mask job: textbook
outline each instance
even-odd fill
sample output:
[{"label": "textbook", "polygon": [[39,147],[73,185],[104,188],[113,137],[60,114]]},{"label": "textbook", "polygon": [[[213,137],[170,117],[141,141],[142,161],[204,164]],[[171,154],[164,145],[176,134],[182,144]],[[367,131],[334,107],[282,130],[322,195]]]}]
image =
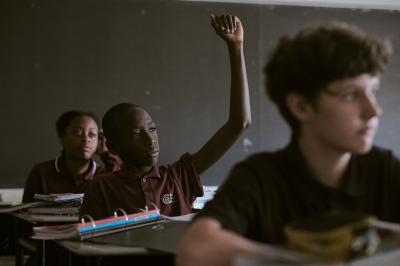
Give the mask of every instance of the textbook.
[{"label": "textbook", "polygon": [[27,209],[23,210],[27,213],[34,214],[39,214],[58,215],[79,215],[80,207],[69,206],[65,206],[61,205],[62,206],[51,206],[45,207],[47,206],[41,207],[31,207]]},{"label": "textbook", "polygon": [[[63,207],[71,207],[75,208],[79,207],[83,198],[84,194],[82,193],[77,194],[69,193],[64,193],[60,194],[35,194],[34,197],[37,201],[12,205],[13,206],[0,207],[0,213],[6,213],[25,210],[38,214],[41,212],[46,212],[44,209],[48,209],[46,214],[58,214],[58,212],[64,212],[68,210],[76,214],[76,209],[63,209]],[[38,207],[45,207],[39,209]],[[52,205],[55,208],[51,208]]]},{"label": "textbook", "polygon": [[47,203],[43,206],[34,206],[23,210],[23,212],[30,214],[45,215],[51,215],[78,216],[80,211],[81,203],[79,200],[69,200],[67,201],[59,201],[55,202],[47,201],[41,201]]},{"label": "textbook", "polygon": [[41,201],[36,201],[34,202],[24,203],[15,205],[10,207],[1,207],[0,209],[0,213],[6,213],[18,211],[34,207],[47,205],[48,203]]},{"label": "textbook", "polygon": [[78,200],[82,201],[84,196],[84,193],[60,193],[58,194],[35,194],[34,197],[36,199],[44,201],[57,202],[63,202],[76,200],[77,202]]},{"label": "textbook", "polygon": [[22,219],[25,220],[32,222],[45,223],[75,223],[79,221],[79,216],[77,215],[64,215],[44,214],[34,214],[27,212],[18,212],[13,214],[13,215]]},{"label": "textbook", "polygon": [[[81,223],[68,224],[64,225],[56,225],[33,227],[33,234],[32,238],[45,240],[54,239],[58,239],[77,238],[82,240],[93,237],[125,230],[155,223],[163,219],[163,218],[160,214],[158,209],[152,210],[144,210],[140,212],[127,215],[124,210],[119,209],[114,212],[114,216],[98,220],[94,220],[89,216],[85,214],[82,218]],[[120,216],[117,215],[117,211],[121,211],[124,215]],[[86,217],[89,221],[85,221]]]}]

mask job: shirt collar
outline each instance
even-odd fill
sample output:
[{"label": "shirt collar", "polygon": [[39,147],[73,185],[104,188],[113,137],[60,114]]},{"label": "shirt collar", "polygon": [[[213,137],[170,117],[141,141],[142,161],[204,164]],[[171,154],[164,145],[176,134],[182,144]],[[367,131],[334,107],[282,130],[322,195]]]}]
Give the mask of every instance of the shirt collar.
[{"label": "shirt collar", "polygon": [[344,175],[342,185],[337,188],[332,188],[323,184],[314,178],[312,176],[304,158],[300,150],[297,142],[292,140],[288,146],[284,150],[286,160],[284,169],[289,172],[288,175],[293,184],[301,188],[302,197],[306,198],[311,201],[317,201],[323,198],[326,198],[335,193],[342,193],[348,196],[355,197],[359,196],[364,193],[358,177],[357,179],[356,155],[352,155],[348,168]]},{"label": "shirt collar", "polygon": [[[58,156],[57,156],[54,162],[54,165],[56,172],[62,175],[66,175],[68,174],[65,168],[64,161],[65,160],[63,156],[64,155],[60,155]],[[94,160],[90,160],[89,170],[82,174],[83,179],[86,180],[91,180],[95,174],[97,167],[97,165],[95,161]]]},{"label": "shirt collar", "polygon": [[149,173],[148,173],[145,175],[138,175],[131,169],[125,165],[122,165],[121,169],[118,173],[119,176],[123,179],[127,181],[132,181],[143,178],[152,178],[161,179],[161,175],[160,174],[159,169],[157,166],[153,166]]}]

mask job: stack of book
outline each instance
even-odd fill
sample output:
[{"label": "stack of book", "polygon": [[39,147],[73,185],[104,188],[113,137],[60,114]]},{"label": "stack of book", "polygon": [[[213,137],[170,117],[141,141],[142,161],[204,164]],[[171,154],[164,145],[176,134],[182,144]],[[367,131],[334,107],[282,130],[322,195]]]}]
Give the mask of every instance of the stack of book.
[{"label": "stack of book", "polygon": [[76,222],[80,219],[78,217],[81,204],[84,194],[82,193],[77,194],[69,193],[65,193],[61,194],[35,194],[34,197],[38,201],[26,203],[22,203],[11,207],[0,208],[0,213],[14,213],[24,219],[34,222]]},{"label": "stack of book", "polygon": [[84,193],[59,193],[57,194],[35,194],[34,197],[36,199],[44,201],[53,202],[59,202],[78,201],[82,202],[84,195]]},{"label": "stack of book", "polygon": [[80,207],[81,206],[72,206],[64,205],[60,206],[54,205],[49,205],[51,206],[35,207],[31,207],[24,210],[26,213],[42,215],[79,215]]},{"label": "stack of book", "polygon": [[46,205],[48,203],[44,202],[36,201],[38,202],[22,203],[15,205],[4,207],[0,208],[0,213],[9,213],[18,211],[33,207],[42,206]]}]

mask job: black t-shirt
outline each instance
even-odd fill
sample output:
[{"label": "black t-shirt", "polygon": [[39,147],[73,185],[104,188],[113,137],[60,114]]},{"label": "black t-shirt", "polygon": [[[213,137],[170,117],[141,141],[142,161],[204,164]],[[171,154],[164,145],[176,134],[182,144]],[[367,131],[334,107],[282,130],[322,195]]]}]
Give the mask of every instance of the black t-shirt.
[{"label": "black t-shirt", "polygon": [[285,240],[283,232],[284,225],[293,220],[310,216],[325,211],[334,209],[345,210],[374,215],[382,220],[400,222],[400,161],[389,151],[375,146],[365,155],[353,155],[340,187],[332,188],[326,186],[311,177],[304,160],[296,144],[292,143],[284,149],[273,152],[256,154],[237,164],[232,170],[228,178],[222,185],[212,201],[208,202],[196,218],[204,216],[209,216],[215,218],[226,228],[253,240],[275,244],[283,243]]}]

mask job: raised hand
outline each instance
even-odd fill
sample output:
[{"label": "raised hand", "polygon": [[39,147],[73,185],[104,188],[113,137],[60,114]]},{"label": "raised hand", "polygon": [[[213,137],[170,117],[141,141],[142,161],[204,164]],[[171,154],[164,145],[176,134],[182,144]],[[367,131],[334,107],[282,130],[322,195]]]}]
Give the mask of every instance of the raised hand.
[{"label": "raised hand", "polygon": [[246,69],[244,54],[243,39],[243,27],[238,17],[231,15],[223,15],[219,16],[211,15],[211,23],[215,31],[225,42],[229,52],[231,80],[230,91],[229,115],[227,120],[200,149],[200,150],[192,154],[192,161],[198,174],[200,174],[204,172],[221,158],[237,140],[251,123],[251,114],[249,92]]},{"label": "raised hand", "polygon": [[213,13],[211,16],[211,23],[214,29],[219,36],[227,42],[230,43],[242,43],[244,38],[243,36],[244,34],[243,28],[240,19],[237,17],[229,14],[225,15],[215,16]]}]

